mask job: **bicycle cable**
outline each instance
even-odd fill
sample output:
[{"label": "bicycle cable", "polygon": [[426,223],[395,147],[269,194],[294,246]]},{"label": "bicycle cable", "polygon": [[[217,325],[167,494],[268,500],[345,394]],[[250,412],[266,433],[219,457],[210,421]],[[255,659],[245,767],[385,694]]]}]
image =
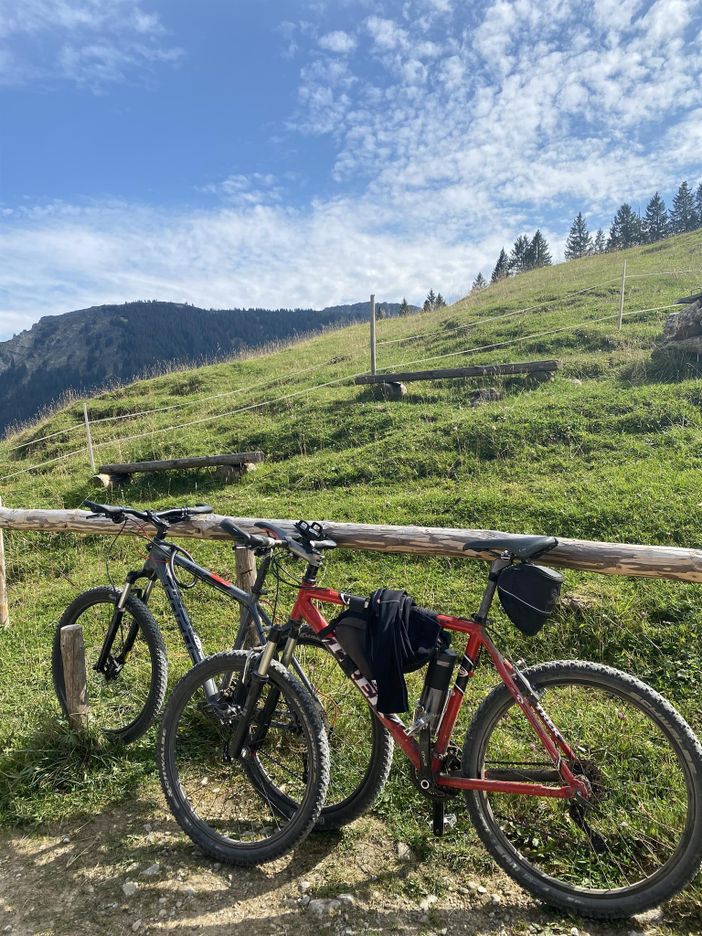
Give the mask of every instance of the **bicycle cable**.
[{"label": "bicycle cable", "polygon": [[179,580],[175,571],[175,558],[177,553],[181,554],[194,563],[192,555],[183,548],[175,544],[169,544],[172,549],[168,563],[169,571],[178,587],[183,590],[188,590],[193,588],[197,583],[197,578],[193,573],[191,582],[185,583]]}]

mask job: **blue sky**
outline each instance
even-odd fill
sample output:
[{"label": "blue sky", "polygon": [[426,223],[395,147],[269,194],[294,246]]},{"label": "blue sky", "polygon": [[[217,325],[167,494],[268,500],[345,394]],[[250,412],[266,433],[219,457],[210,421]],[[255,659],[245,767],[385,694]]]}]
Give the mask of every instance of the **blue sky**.
[{"label": "blue sky", "polygon": [[565,0],[525,0],[467,3],[456,0],[45,0],[0,0],[0,340],[42,317],[98,303],[153,297],[209,306],[325,306],[377,295],[420,302],[431,286],[453,299],[466,293],[478,269],[488,274],[501,247],[541,226],[558,258],[572,216],[582,209],[592,228],[607,224],[624,199],[642,209],[657,188],[668,197],[682,178],[699,183],[702,142],[702,12],[693,0],[600,0],[587,4]]}]

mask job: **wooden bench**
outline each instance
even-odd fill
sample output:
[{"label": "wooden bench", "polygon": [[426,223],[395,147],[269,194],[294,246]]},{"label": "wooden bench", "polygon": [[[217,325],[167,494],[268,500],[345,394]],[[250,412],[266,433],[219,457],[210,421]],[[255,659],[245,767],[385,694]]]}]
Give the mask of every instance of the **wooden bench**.
[{"label": "wooden bench", "polygon": [[265,459],[262,451],[234,453],[206,456],[199,456],[162,460],[101,465],[95,478],[107,488],[129,480],[132,474],[207,467],[217,467],[220,475],[223,479],[229,481],[254,468]]},{"label": "wooden bench", "polygon": [[354,378],[356,385],[381,384],[387,388],[387,395],[392,398],[401,398],[405,391],[402,383],[416,381],[526,374],[539,381],[550,379],[555,371],[562,367],[560,360],[546,360],[516,363],[477,365],[465,367],[437,369],[421,371],[358,375]]}]

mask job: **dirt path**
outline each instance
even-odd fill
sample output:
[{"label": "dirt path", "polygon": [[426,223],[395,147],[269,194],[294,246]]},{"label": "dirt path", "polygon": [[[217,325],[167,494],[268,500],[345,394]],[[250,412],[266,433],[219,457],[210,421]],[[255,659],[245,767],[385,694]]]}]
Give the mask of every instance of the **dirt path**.
[{"label": "dirt path", "polygon": [[401,861],[381,822],[371,818],[359,822],[343,835],[312,836],[297,853],[262,868],[236,869],[217,865],[194,850],[170,817],[155,804],[141,800],[127,809],[122,806],[87,822],[52,829],[50,833],[5,834],[0,836],[0,932],[20,936],[121,936],[125,934],[223,934],[311,936],[364,936],[377,933],[453,934],[516,936],[614,936],[700,936],[702,920],[670,921],[659,911],[617,927],[586,924],[544,910],[501,874],[484,879],[465,873],[430,883],[427,867],[412,859]]}]

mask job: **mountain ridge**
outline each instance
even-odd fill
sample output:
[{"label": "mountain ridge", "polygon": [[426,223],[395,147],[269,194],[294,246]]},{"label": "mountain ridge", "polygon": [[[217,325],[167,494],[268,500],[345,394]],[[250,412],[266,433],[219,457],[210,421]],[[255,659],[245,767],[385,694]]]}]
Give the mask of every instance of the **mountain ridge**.
[{"label": "mountain ridge", "polygon": [[[43,317],[30,328],[0,343],[0,431],[32,418],[67,392],[89,393],[112,383],[123,384],[156,369],[212,362],[279,341],[289,342],[325,329],[358,321],[368,315],[368,302],[363,302],[327,307],[323,309],[204,309],[189,304],[150,300],[106,304]],[[399,314],[400,303],[377,303],[381,314],[392,316]]]}]

